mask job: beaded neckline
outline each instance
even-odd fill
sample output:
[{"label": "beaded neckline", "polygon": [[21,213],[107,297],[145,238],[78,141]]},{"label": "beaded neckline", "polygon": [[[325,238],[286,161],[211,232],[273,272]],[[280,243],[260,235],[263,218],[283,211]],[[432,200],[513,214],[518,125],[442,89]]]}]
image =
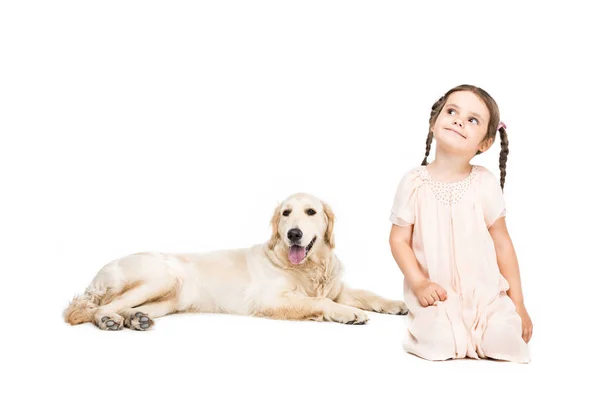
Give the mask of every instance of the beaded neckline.
[{"label": "beaded neckline", "polygon": [[427,170],[426,166],[422,166],[419,171],[421,177],[428,185],[432,190],[439,202],[445,205],[453,205],[459,202],[462,198],[464,194],[469,189],[478,169],[477,166],[472,166],[471,171],[467,177],[457,181],[449,182],[445,182],[434,180]]}]

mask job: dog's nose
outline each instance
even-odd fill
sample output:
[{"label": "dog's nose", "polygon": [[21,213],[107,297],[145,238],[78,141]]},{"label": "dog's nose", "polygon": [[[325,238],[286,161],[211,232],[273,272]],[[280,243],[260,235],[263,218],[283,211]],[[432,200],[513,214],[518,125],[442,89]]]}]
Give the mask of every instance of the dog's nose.
[{"label": "dog's nose", "polygon": [[298,241],[302,238],[303,234],[301,230],[297,228],[292,228],[294,229],[290,229],[287,234],[288,239],[293,243],[297,242]]}]

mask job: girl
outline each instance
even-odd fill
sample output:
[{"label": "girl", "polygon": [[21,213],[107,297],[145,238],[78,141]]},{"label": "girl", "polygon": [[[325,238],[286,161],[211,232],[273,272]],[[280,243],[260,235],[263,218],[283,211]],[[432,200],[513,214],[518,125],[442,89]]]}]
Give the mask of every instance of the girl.
[{"label": "girl", "polygon": [[[506,126],[500,121],[498,105],[484,89],[468,85],[461,85],[450,90],[432,106],[425,156],[421,166],[406,173],[399,183],[390,216],[392,227],[390,235],[391,251],[404,276],[405,300],[410,310],[408,335],[403,347],[406,351],[429,360],[442,360],[460,358],[489,358],[529,363],[528,343],[532,333],[532,323],[524,304],[517,259],[505,222],[505,208],[503,196],[508,148]],[[500,165],[500,186],[491,172],[483,167],[469,164],[473,157],[488,150],[495,140],[496,132],[500,133],[501,142]],[[433,138],[436,142],[435,160],[429,165],[427,161]]]}]

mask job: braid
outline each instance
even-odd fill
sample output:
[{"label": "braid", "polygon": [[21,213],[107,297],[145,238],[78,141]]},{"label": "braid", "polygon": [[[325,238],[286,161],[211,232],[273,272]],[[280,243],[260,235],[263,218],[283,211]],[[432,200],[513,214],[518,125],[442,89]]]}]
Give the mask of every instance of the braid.
[{"label": "braid", "polygon": [[505,179],[506,173],[506,163],[508,154],[509,154],[507,133],[505,128],[501,127],[499,130],[501,141],[501,149],[499,161],[500,173],[500,184],[503,191]]},{"label": "braid", "polygon": [[430,151],[433,138],[433,133],[434,132],[430,131],[427,137],[426,142],[426,148],[425,157],[423,160],[421,165],[425,165],[424,166],[428,165],[427,159]]},{"label": "braid", "polygon": [[427,159],[430,151],[433,138],[433,126],[435,121],[439,115],[441,107],[445,101],[446,96],[441,96],[432,107],[430,115],[429,124],[429,132],[426,141],[426,150],[425,157],[423,160],[421,165],[428,165]]}]

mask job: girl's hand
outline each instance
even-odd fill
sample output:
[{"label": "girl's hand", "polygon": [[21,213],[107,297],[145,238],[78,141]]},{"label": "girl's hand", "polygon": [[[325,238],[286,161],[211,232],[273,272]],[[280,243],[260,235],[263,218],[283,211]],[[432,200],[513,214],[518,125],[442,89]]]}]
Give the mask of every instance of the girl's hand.
[{"label": "girl's hand", "polygon": [[527,343],[529,342],[532,336],[532,331],[533,327],[532,322],[524,305],[516,306],[516,310],[522,320],[522,336],[523,340]]},{"label": "girl's hand", "polygon": [[413,291],[422,306],[425,307],[433,305],[437,301],[445,301],[447,298],[447,293],[445,289],[437,283],[427,280],[413,288]]}]

